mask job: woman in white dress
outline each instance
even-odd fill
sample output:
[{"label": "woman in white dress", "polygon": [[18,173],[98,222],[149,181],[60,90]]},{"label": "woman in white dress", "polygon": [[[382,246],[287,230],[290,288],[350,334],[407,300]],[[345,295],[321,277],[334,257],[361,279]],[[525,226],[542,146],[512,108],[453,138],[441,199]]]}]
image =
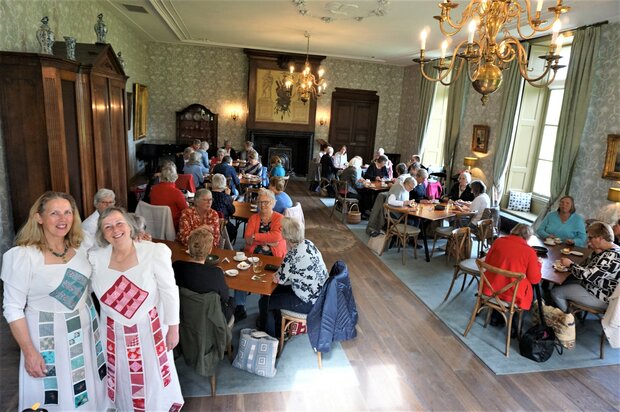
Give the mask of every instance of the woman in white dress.
[{"label": "woman in white dress", "polygon": [[35,202],[30,211],[28,220],[16,236],[15,247],[6,252],[3,257],[1,278],[4,282],[4,314],[13,335],[21,350],[19,377],[19,411],[39,402],[46,410],[63,411],[77,409],[83,411],[99,411],[107,409],[108,402],[105,395],[106,364],[100,337],[104,337],[88,289],[88,282],[91,275],[91,269],[85,248],[82,244],[83,236],[80,219],[74,199],[68,193],[46,192]]},{"label": "woman in white dress", "polygon": [[134,229],[124,209],[114,207],[104,211],[98,220],[97,242],[101,248],[90,251],[89,258],[93,268],[92,287],[101,304],[101,323],[106,332],[106,355],[108,371],[107,394],[118,410],[155,411],[179,411],[184,403],[176,370],[172,350],[179,342],[180,303],[171,260],[171,251],[166,245],[144,241],[136,242],[132,241]]}]

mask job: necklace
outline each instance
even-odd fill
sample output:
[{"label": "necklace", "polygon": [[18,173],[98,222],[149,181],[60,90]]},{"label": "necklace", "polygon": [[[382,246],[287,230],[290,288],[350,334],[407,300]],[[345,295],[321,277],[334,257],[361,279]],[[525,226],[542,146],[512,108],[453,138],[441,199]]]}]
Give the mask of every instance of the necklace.
[{"label": "necklace", "polygon": [[58,253],[53,250],[52,248],[48,247],[48,249],[52,255],[61,259],[62,259],[63,263],[67,263],[67,261],[66,256],[68,252],[68,245],[65,244],[65,247],[63,252],[62,253]]}]

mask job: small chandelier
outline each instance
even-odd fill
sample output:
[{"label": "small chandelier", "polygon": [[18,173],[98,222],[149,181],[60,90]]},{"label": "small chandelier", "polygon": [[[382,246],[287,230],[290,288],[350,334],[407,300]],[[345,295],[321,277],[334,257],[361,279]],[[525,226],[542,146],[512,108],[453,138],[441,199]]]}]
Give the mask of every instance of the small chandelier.
[{"label": "small chandelier", "polygon": [[[449,0],[445,0],[438,5],[441,9],[441,14],[433,17],[438,20],[441,32],[446,36],[452,37],[467,25],[469,31],[467,41],[463,41],[456,46],[452,59],[448,62],[446,58],[447,40],[443,41],[441,48],[441,57],[437,59],[425,58],[426,38],[428,34],[426,30],[422,31],[420,57],[412,60],[420,65],[420,71],[423,77],[431,81],[438,81],[447,86],[458,79],[466,62],[468,76],[475,90],[482,95],[481,101],[484,106],[488,100],[488,95],[498,90],[502,82],[502,71],[508,68],[510,62],[516,59],[521,76],[535,87],[545,87],[554,81],[557,70],[565,66],[559,64],[561,50],[564,37],[558,34],[561,28],[560,15],[567,12],[571,8],[562,4],[562,0],[556,0],[556,6],[547,9],[555,15],[554,22],[546,25],[547,21],[540,18],[544,0],[537,0],[537,7],[533,17],[529,0],[471,0],[463,12],[460,21],[455,23],[450,16],[450,11],[459,5]],[[540,58],[546,60],[543,72],[538,75],[529,75],[527,53],[519,41],[532,38],[535,34],[547,31],[552,28],[552,38],[548,53]],[[438,75],[435,79],[424,72],[425,65],[431,62],[435,63],[434,68],[438,69]],[[527,22],[532,31],[528,36],[521,32],[521,18],[525,12],[527,17]],[[516,19],[516,30],[520,38],[511,35],[505,25]],[[501,31],[504,37],[498,41],[497,36]],[[452,71],[452,77],[449,83],[446,79]],[[444,29],[446,22],[450,27]]]},{"label": "small chandelier", "polygon": [[294,64],[289,65],[290,73],[284,80],[285,87],[287,88],[289,95],[292,95],[294,85],[295,86],[302,102],[306,103],[311,97],[315,99],[326,93],[327,81],[323,78],[324,72],[323,68],[319,68],[318,73],[318,81],[311,71],[311,66],[309,62],[309,49],[310,33],[305,31],[304,35],[307,39],[307,44],[306,57],[303,71],[300,74],[296,84],[293,78],[295,68]]}]

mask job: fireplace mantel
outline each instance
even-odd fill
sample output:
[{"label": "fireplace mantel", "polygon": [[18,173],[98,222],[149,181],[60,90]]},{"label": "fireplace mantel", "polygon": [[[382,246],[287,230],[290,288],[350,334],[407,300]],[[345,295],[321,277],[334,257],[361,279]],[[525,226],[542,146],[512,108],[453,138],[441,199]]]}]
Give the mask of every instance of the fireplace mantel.
[{"label": "fireplace mantel", "polygon": [[255,149],[261,156],[263,166],[269,166],[268,152],[270,147],[281,145],[292,148],[291,168],[296,175],[307,175],[314,144],[314,133],[305,131],[291,131],[250,129],[248,132],[248,140],[252,141]]}]

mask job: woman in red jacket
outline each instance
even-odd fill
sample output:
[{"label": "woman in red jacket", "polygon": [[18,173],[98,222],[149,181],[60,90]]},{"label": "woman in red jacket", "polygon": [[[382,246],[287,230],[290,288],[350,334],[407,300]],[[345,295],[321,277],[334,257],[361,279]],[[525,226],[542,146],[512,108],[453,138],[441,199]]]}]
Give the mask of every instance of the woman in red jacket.
[{"label": "woman in red jacket", "polygon": [[[528,225],[518,224],[511,230],[510,235],[498,238],[493,244],[488,253],[485,260],[489,265],[502,269],[515,272],[523,273],[527,276],[520,282],[516,297],[516,305],[525,310],[529,310],[531,306],[533,297],[533,285],[539,283],[541,279],[541,262],[537,259],[536,252],[527,243],[533,232],[532,228]],[[487,271],[486,275],[494,290],[499,290],[511,282],[510,278]],[[500,298],[506,301],[510,302],[512,298],[513,290],[512,288],[503,293]],[[482,293],[489,294],[492,292],[485,286]]]},{"label": "woman in red jacket", "polygon": [[170,208],[175,231],[178,231],[179,225],[179,221],[182,211],[188,207],[188,205],[184,195],[179,189],[175,187],[175,183],[178,177],[176,170],[166,167],[162,169],[160,177],[160,183],[154,186],[151,191],[150,195],[151,205],[166,206]]}]

